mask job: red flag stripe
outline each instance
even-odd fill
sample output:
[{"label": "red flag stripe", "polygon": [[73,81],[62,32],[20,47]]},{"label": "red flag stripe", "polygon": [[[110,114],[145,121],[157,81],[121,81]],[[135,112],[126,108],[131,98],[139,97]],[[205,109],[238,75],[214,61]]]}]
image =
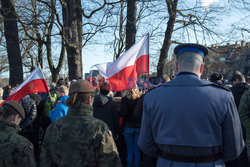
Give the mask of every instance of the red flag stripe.
[{"label": "red flag stripe", "polygon": [[143,55],[134,62],[136,63],[132,66],[125,67],[125,68],[117,73],[111,77],[107,79],[109,82],[109,86],[111,91],[119,91],[128,90],[136,86],[137,80],[137,76],[143,73],[147,73],[149,71],[148,67],[148,59],[149,55]]},{"label": "red flag stripe", "polygon": [[42,92],[49,92],[46,81],[45,79],[36,79],[31,81],[25,85],[20,89],[16,92],[7,98],[2,104],[6,101],[10,101],[10,100],[14,101],[18,101],[19,102],[24,96],[35,93]]}]

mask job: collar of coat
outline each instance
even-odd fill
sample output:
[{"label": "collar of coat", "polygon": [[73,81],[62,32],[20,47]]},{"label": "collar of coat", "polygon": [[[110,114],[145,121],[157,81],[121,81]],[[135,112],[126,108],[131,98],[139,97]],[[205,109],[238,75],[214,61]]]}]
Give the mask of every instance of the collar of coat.
[{"label": "collar of coat", "polygon": [[68,115],[72,115],[87,116],[93,116],[93,109],[90,105],[82,103],[78,104],[77,104],[73,106],[69,107],[68,111]]},{"label": "collar of coat", "polygon": [[8,132],[12,131],[18,133],[20,131],[20,127],[18,126],[14,123],[10,121],[9,121],[4,120],[0,121],[0,131],[4,131]]}]

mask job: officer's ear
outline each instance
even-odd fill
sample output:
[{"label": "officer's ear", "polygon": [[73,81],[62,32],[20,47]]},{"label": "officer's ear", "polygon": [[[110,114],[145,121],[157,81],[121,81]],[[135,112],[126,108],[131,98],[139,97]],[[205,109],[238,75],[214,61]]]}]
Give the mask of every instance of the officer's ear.
[{"label": "officer's ear", "polygon": [[93,96],[89,96],[88,99],[88,103],[91,107],[92,106],[94,101],[94,97]]},{"label": "officer's ear", "polygon": [[202,73],[204,69],[204,65],[206,64],[202,63],[200,66],[200,73]]},{"label": "officer's ear", "polygon": [[15,114],[17,115],[13,116],[12,121],[17,125],[19,125],[22,119],[22,118],[19,114]]}]

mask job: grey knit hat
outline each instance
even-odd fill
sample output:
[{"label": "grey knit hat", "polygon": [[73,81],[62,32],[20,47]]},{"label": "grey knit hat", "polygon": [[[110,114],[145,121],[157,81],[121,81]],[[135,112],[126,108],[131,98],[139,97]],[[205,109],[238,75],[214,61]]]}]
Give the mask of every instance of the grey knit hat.
[{"label": "grey knit hat", "polygon": [[22,105],[15,101],[8,101],[4,103],[3,103],[2,107],[6,107],[7,108],[8,107],[12,109],[18,113],[23,118],[21,119],[25,119],[25,113],[23,108]]}]

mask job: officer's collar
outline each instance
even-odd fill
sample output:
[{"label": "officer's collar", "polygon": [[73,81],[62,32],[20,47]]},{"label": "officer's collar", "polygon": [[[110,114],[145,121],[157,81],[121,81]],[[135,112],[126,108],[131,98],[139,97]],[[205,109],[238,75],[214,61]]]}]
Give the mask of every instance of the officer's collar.
[{"label": "officer's collar", "polygon": [[177,76],[184,75],[194,75],[198,77],[198,75],[194,73],[185,71],[181,72],[180,71],[177,75]]}]

